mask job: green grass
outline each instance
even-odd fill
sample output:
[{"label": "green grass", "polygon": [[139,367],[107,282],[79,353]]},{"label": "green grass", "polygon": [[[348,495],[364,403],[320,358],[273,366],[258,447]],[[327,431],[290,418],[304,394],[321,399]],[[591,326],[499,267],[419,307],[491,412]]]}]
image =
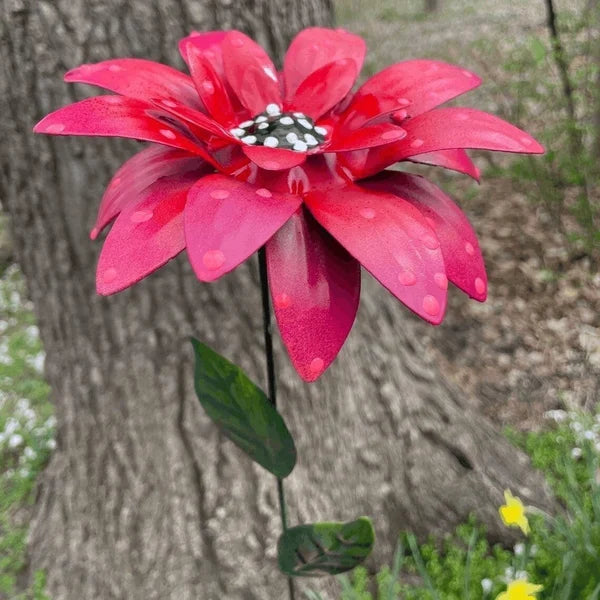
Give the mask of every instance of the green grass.
[{"label": "green grass", "polygon": [[39,474],[46,464],[55,445],[54,436],[55,423],[51,404],[48,400],[49,389],[42,376],[43,354],[31,307],[25,298],[22,279],[16,267],[8,267],[0,277],[0,522],[0,598],[43,600],[47,598],[44,594],[45,576],[40,572],[36,573],[31,588],[21,595],[16,593],[16,581],[25,564],[25,545],[27,530],[26,516],[33,497],[34,485]]},{"label": "green grass", "polygon": [[492,96],[500,101],[499,112],[511,122],[535,128],[546,151],[542,156],[523,156],[511,161],[509,167],[497,166],[486,171],[486,176],[499,175],[525,184],[530,198],[535,202],[544,205],[570,245],[596,257],[600,251],[600,204],[596,191],[600,183],[600,170],[594,141],[600,133],[595,128],[593,114],[600,100],[596,77],[598,67],[594,60],[593,34],[594,26],[589,19],[574,10],[561,12],[559,23],[569,65],[569,74],[574,91],[575,120],[568,115],[567,102],[557,76],[555,60],[549,41],[542,37],[533,36],[523,42],[517,44],[498,61],[496,49],[485,38],[474,43],[473,48],[483,69],[498,64],[497,76],[485,82]]},{"label": "green grass", "polygon": [[[485,530],[473,520],[459,527],[453,535],[419,545],[411,533],[401,534],[392,567],[386,566],[372,577],[361,566],[346,576],[339,576],[340,600],[480,600],[497,598],[511,580],[522,579],[544,586],[537,597],[541,600],[598,600],[600,596],[600,414],[552,412],[547,415],[553,426],[540,433],[518,434],[511,431],[507,432],[509,439],[529,453],[535,466],[544,472],[557,497],[564,506],[564,513],[553,516],[536,513],[533,509],[528,513],[532,533],[510,549],[490,545],[485,536]],[[309,600],[328,600],[308,589],[304,592]]]}]

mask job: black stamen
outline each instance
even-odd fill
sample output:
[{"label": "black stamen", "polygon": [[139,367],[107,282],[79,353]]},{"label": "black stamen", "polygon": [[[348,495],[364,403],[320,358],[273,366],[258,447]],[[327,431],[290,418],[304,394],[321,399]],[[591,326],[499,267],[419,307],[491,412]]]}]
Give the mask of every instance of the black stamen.
[{"label": "black stamen", "polygon": [[309,117],[299,112],[273,115],[266,111],[255,116],[250,122],[244,122],[231,131],[237,137],[251,145],[288,149],[304,152],[320,145],[325,142],[325,135],[322,128],[315,128],[313,120]]}]

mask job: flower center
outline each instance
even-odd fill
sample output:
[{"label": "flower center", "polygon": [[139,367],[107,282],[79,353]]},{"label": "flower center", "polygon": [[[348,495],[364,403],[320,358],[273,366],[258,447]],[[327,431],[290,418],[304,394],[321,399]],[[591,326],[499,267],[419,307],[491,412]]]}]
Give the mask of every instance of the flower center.
[{"label": "flower center", "polygon": [[243,122],[229,132],[244,143],[251,145],[288,149],[299,152],[305,152],[320,145],[325,142],[327,131],[324,127],[315,126],[312,119],[300,112],[282,113],[279,106],[275,104],[269,104],[264,112],[247,121]]}]

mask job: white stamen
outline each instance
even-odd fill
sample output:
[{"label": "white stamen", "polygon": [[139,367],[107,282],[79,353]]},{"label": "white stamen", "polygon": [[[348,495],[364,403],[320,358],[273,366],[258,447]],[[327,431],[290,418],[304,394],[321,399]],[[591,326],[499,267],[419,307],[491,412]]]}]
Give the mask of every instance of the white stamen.
[{"label": "white stamen", "polygon": [[313,127],[310,122],[305,119],[302,118],[298,120],[298,122],[299,124],[306,129],[312,129]]},{"label": "white stamen", "polygon": [[294,112],[293,115],[295,117],[301,119],[305,118],[305,115],[303,113],[299,112]]},{"label": "white stamen", "polygon": [[267,114],[274,116],[281,114],[281,112],[280,107],[276,104],[272,103],[267,105],[266,110]]},{"label": "white stamen", "polygon": [[243,143],[251,145],[256,143],[257,141],[257,137],[253,135],[249,135],[242,138],[241,139],[241,140]]},{"label": "white stamen", "polygon": [[291,132],[286,135],[286,140],[291,144],[293,144],[298,141],[298,136],[296,133],[292,132]]},{"label": "white stamen", "polygon": [[256,117],[254,121],[256,123],[262,123],[268,120],[267,116],[261,115],[257,117]]},{"label": "white stamen", "polygon": [[293,119],[290,117],[286,116],[279,118],[279,122],[283,125],[293,125],[294,123]]},{"label": "white stamen", "polygon": [[307,148],[307,144],[305,142],[298,140],[293,146],[293,150],[298,151],[306,151],[308,147]]},{"label": "white stamen", "polygon": [[244,129],[238,128],[234,128],[230,130],[230,132],[231,134],[237,137],[241,137],[241,136],[245,135],[246,131],[245,133]]},{"label": "white stamen", "polygon": [[279,141],[276,137],[270,136],[264,139],[263,145],[269,147],[274,148],[278,146],[279,142]]},{"label": "white stamen", "polygon": [[253,120],[248,120],[241,123],[240,123],[239,127],[241,128],[245,128],[250,127],[255,124]]},{"label": "white stamen", "polygon": [[326,128],[318,126],[317,126],[314,128],[316,132],[317,133],[324,136],[327,135],[328,132]]},{"label": "white stamen", "polygon": [[313,146],[318,145],[318,140],[311,134],[309,133],[304,135],[305,140],[308,145]]},{"label": "white stamen", "polygon": [[269,124],[264,122],[258,125],[258,129],[265,129],[269,127]]}]

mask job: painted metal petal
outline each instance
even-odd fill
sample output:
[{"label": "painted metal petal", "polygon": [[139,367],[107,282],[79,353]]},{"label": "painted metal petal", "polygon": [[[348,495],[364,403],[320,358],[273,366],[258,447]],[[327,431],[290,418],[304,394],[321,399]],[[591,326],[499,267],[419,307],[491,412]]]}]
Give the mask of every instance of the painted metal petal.
[{"label": "painted metal petal", "polygon": [[188,36],[180,40],[179,45],[179,51],[184,61],[189,65],[188,53],[192,47],[201,51],[209,60],[219,75],[223,75],[223,66],[221,44],[228,32],[226,31],[218,31],[200,32],[194,31]]},{"label": "painted metal petal", "polygon": [[430,111],[407,121],[403,126],[407,131],[407,138],[403,140],[399,160],[427,152],[458,148],[467,148],[519,153],[543,153],[544,149],[533,137],[509,123],[493,115],[474,109],[459,107],[452,107]]},{"label": "painted metal petal", "polygon": [[178,174],[182,175],[191,171],[195,171],[198,177],[213,170],[212,166],[205,162],[199,157],[180,150],[157,145],[152,145],[135,155],[123,164],[114,175],[105,192],[101,201],[95,225],[89,237],[95,239],[100,231],[127,206],[139,203],[141,193],[150,185],[160,178]]},{"label": "painted metal petal", "polygon": [[338,354],[353,324],[358,306],[360,293],[360,265],[315,221],[311,215],[300,208],[276,234],[267,242],[268,275],[275,313],[281,336],[294,366],[304,381],[314,381],[325,371]]},{"label": "painted metal petal", "polygon": [[367,126],[336,136],[331,142],[331,144],[325,147],[325,152],[343,152],[363,149],[386,145],[401,140],[407,136],[405,129],[394,124],[390,123],[381,123]]},{"label": "painted metal petal", "polygon": [[231,31],[224,38],[221,45],[223,56],[224,68],[227,79],[233,90],[243,105],[247,108],[251,115],[256,115],[264,111],[267,105],[274,103],[281,107],[281,92],[276,68],[263,48],[247,36],[238,31]]},{"label": "painted metal petal", "polygon": [[415,163],[437,166],[456,171],[467,175],[480,182],[480,171],[467,154],[465,150],[461,149],[451,149],[449,150],[443,150],[426,153],[411,157],[408,160]]},{"label": "painted metal petal", "polygon": [[204,113],[171,99],[153,99],[153,103],[158,107],[174,116],[179,120],[182,120],[192,125],[196,134],[203,140],[209,140],[211,135],[220,138],[229,142],[234,140],[233,136],[220,124]]},{"label": "painted metal petal", "polygon": [[123,58],[104,61],[93,64],[84,64],[69,71],[64,77],[65,81],[88,84],[100,87],[122,95],[143,100],[148,100],[152,98],[174,98],[181,102],[197,108],[202,107],[192,80],[189,76],[166,65],[148,60],[133,58]]},{"label": "painted metal petal", "polygon": [[244,145],[242,148],[245,154],[250,160],[263,169],[271,171],[276,171],[289,169],[304,163],[307,157],[307,153],[283,149],[260,146]]},{"label": "painted metal petal", "polygon": [[300,111],[316,120],[344,99],[351,90],[358,73],[355,61],[349,58],[329,63],[312,73],[300,84],[295,93],[290,99],[289,104],[290,109]]},{"label": "painted metal petal", "polygon": [[236,120],[234,110],[224,83],[206,53],[190,42],[190,46],[187,50],[187,62],[197,91],[208,113],[218,122],[227,127],[232,126]]},{"label": "painted metal petal", "polygon": [[480,85],[481,79],[466,69],[439,61],[425,60],[409,60],[389,66],[366,81],[357,92],[341,118],[347,126],[356,127],[377,116],[405,108],[409,116],[413,117],[427,111]]},{"label": "painted metal petal", "polygon": [[443,150],[468,148],[520,153],[543,153],[544,149],[532,136],[497,117],[474,109],[457,107],[432,110],[402,123],[407,132],[407,136],[399,142],[378,147],[374,149],[347,153],[342,159],[345,164],[356,177],[365,177],[375,174],[393,163],[426,153]]},{"label": "painted metal petal", "polygon": [[332,62],[342,59],[352,59],[356,66],[356,73],[360,73],[366,52],[366,45],[362,38],[342,30],[315,27],[305,29],[296,36],[290,45],[284,59],[284,74],[286,93],[287,97],[292,97],[302,82],[315,71]]},{"label": "painted metal petal", "polygon": [[338,242],[395,296],[422,318],[437,325],[442,321],[446,305],[445,269],[439,242],[434,231],[417,209],[408,202],[390,193],[375,192],[355,185],[324,191],[311,191],[305,198],[306,204],[317,221],[336,238]]},{"label": "painted metal petal", "polygon": [[58,135],[113,136],[144,140],[182,149],[206,157],[204,150],[173,126],[167,123],[162,123],[152,116],[157,112],[155,108],[146,102],[122,96],[99,96],[80,101],[57,110],[44,117],[34,128],[34,132],[47,134]]},{"label": "painted metal petal", "polygon": [[448,279],[471,297],[481,302],[485,301],[487,294],[487,278],[483,258],[476,235],[466,216],[454,202],[436,186],[422,177],[405,173],[388,171],[362,183],[366,188],[390,192],[414,205],[428,221],[435,230],[440,243]]},{"label": "painted metal petal", "polygon": [[140,202],[126,207],[118,216],[105,241],[100,256],[97,269],[96,287],[99,294],[108,295],[125,289],[148,275],[163,265],[185,248],[183,225],[183,212],[189,190],[196,180],[195,176],[189,175],[162,178],[150,186],[144,193]]},{"label": "painted metal petal", "polygon": [[201,178],[190,191],[185,213],[185,234],[190,261],[198,278],[202,281],[213,281],[236,267],[264,244],[285,223],[301,204],[301,198],[295,195],[276,193],[264,188],[257,188],[249,184],[226,176],[214,174]]}]

